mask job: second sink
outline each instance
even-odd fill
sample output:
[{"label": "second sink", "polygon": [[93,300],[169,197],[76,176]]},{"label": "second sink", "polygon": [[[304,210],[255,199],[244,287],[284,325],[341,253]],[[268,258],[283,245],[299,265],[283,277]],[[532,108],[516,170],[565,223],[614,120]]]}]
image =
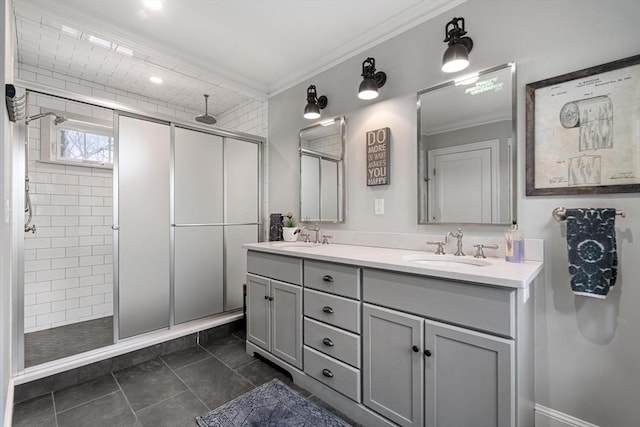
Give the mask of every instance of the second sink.
[{"label": "second sink", "polygon": [[427,266],[444,267],[469,266],[478,267],[482,267],[491,265],[491,262],[484,260],[472,258],[441,255],[419,254],[421,255],[409,255],[402,258],[404,260],[413,262]]}]

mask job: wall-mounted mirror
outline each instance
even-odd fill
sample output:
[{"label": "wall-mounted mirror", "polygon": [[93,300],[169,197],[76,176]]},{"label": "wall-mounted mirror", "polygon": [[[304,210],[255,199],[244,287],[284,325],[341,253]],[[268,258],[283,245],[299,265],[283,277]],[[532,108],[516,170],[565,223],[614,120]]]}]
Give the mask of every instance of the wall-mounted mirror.
[{"label": "wall-mounted mirror", "polygon": [[335,223],[344,221],[344,155],[345,121],[344,117],[337,117],[303,129],[299,132],[300,170],[300,220],[304,222],[331,222]]},{"label": "wall-mounted mirror", "polygon": [[515,121],[516,96],[515,91],[515,63],[509,63],[438,85],[418,93],[418,220],[419,224],[432,223],[511,224],[516,219],[515,170],[516,166]]}]

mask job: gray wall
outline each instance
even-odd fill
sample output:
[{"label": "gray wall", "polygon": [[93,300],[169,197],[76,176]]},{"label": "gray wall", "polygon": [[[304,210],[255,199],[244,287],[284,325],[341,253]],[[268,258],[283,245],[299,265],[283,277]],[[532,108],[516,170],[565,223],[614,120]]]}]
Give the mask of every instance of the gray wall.
[{"label": "gray wall", "polygon": [[[11,225],[6,223],[5,218],[4,206],[5,200],[11,200],[10,185],[11,170],[10,151],[10,126],[6,110],[6,105],[2,101],[0,124],[0,175],[0,197],[2,212],[0,216],[0,423],[4,423],[5,411],[5,405],[11,372],[10,353],[10,340],[11,312],[10,307],[11,295],[9,238]],[[4,93],[4,83],[12,81],[12,22],[10,18],[10,0],[0,0],[0,20],[3,30],[0,34],[0,80],[3,84]]]},{"label": "gray wall", "polygon": [[[347,207],[345,224],[328,226],[323,229],[372,230],[395,232],[445,232],[452,226],[418,226],[416,212],[416,92],[449,79],[439,69],[445,45],[441,40],[445,23],[454,16],[463,16],[474,43],[471,71],[483,69],[513,60],[517,61],[518,129],[518,214],[520,227],[528,237],[545,239],[545,269],[536,289],[536,399],[539,404],[601,426],[637,426],[640,420],[640,288],[640,198],[637,194],[561,197],[524,197],[525,155],[525,84],[637,54],[640,43],[640,4],[637,0],[511,1],[470,0],[445,14],[405,32],[271,98],[269,104],[270,171],[269,176],[270,212],[287,212],[298,207],[298,130],[310,124],[302,118],[307,85],[316,84],[320,95],[328,95],[329,103],[322,116],[347,115]],[[618,284],[605,301],[577,297],[570,293],[566,259],[565,226],[552,220],[550,214],[555,206],[610,206],[625,210],[627,218],[618,220],[617,229],[620,264]],[[365,132],[386,126],[391,128],[391,182],[389,186],[365,187]],[[356,91],[361,79],[361,62],[368,56],[375,56],[377,68],[386,72],[388,79],[376,103],[358,100]],[[495,236],[502,234],[501,227],[465,226],[465,234]],[[385,198],[385,215],[374,216],[374,198]]]}]

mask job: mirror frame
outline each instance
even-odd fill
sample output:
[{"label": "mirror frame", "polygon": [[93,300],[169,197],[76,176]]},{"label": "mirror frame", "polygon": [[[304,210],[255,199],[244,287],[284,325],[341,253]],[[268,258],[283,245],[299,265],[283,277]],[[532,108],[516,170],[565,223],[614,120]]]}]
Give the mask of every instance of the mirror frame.
[{"label": "mirror frame", "polygon": [[[298,214],[299,222],[326,223],[332,223],[336,224],[345,222],[346,190],[346,186],[345,182],[346,176],[345,164],[346,158],[346,121],[345,116],[337,116],[331,119],[327,119],[307,127],[303,128],[299,132],[299,199]],[[304,220],[302,216],[302,155],[306,153],[314,157],[330,159],[339,161],[338,172],[341,178],[338,190],[342,192],[338,197],[338,220],[332,220]],[[302,143],[302,136],[304,131],[327,125],[328,122],[339,123],[342,154],[339,158],[324,153],[303,148]],[[319,196],[319,201],[320,217],[322,214],[322,203],[321,198],[322,192],[320,189]],[[322,188],[322,182],[319,187]]]},{"label": "mirror frame", "polygon": [[418,173],[417,198],[417,221],[419,225],[450,224],[461,224],[495,226],[501,226],[510,225],[514,222],[517,222],[517,188],[518,188],[517,177],[517,99],[516,64],[514,60],[503,64],[482,70],[478,72],[478,77],[497,71],[504,69],[510,69],[512,90],[511,99],[512,103],[511,116],[511,136],[512,142],[509,150],[508,175],[510,179],[508,192],[510,197],[508,222],[490,223],[468,223],[441,221],[436,222],[428,220],[428,214],[422,212],[422,195],[426,194],[428,198],[427,183],[423,177],[425,172],[421,167],[421,145],[420,147],[422,129],[421,116],[421,96],[427,93],[455,85],[457,79],[453,79],[420,91],[417,94],[416,104],[417,110],[417,169]]}]

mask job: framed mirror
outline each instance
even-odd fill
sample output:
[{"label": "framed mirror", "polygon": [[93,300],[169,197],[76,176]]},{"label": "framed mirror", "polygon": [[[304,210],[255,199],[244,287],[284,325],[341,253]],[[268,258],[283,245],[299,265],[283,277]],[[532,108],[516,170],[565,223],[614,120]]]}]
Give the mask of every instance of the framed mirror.
[{"label": "framed mirror", "polygon": [[508,63],[432,87],[418,93],[418,220],[419,224],[436,223],[477,224],[510,224],[516,220],[516,146],[515,141],[516,119],[515,63]]},{"label": "framed mirror", "polygon": [[300,168],[300,213],[299,217],[302,222],[325,222],[338,223],[344,221],[344,171],[345,121],[344,117],[337,117],[300,130],[299,136]]}]

